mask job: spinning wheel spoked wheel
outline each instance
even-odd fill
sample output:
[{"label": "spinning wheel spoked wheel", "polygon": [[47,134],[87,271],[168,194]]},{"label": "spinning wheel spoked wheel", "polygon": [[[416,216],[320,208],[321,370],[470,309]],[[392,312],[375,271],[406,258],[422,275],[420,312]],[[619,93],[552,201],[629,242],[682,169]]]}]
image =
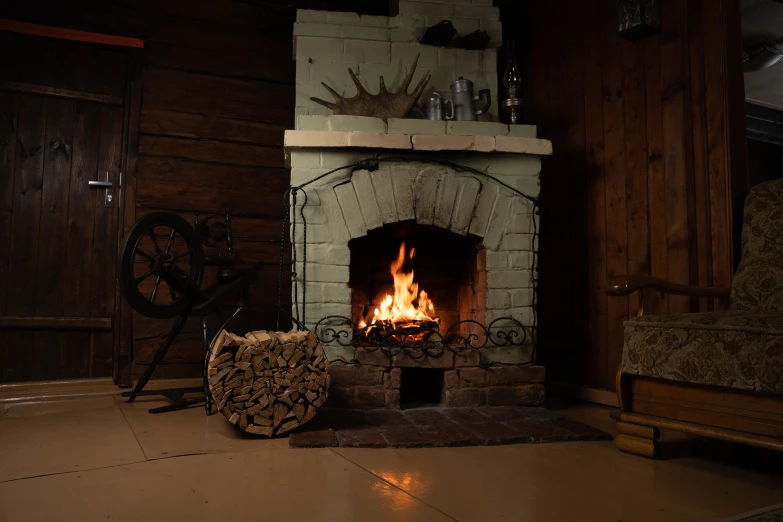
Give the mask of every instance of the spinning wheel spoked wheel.
[{"label": "spinning wheel spoked wheel", "polygon": [[120,287],[125,298],[134,310],[145,316],[155,318],[168,318],[181,314],[198,301],[203,274],[204,258],[202,242],[190,224],[180,216],[169,212],[154,212],[143,217],[132,226],[123,239],[118,258],[119,264],[118,271]]}]

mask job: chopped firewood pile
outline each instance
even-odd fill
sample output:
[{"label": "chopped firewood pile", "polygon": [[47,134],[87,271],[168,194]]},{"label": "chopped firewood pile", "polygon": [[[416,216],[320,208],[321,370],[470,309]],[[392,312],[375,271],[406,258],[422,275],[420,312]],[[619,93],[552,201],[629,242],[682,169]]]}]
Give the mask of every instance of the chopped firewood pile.
[{"label": "chopped firewood pile", "polygon": [[283,434],[311,420],[326,400],[329,386],[328,363],[323,349],[312,332],[288,332],[254,331],[243,337],[222,330],[214,344],[208,365],[209,384],[214,403],[228,420],[245,432],[268,436]]}]

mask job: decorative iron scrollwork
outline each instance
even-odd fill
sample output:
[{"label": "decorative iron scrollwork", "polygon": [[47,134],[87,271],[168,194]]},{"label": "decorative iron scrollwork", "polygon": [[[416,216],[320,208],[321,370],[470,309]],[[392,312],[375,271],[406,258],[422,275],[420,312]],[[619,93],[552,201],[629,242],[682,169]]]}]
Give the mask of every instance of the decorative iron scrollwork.
[{"label": "decorative iron scrollwork", "polygon": [[373,352],[380,350],[384,355],[393,356],[403,352],[410,358],[419,359],[425,356],[439,358],[447,351],[458,354],[468,350],[478,351],[488,346],[499,347],[520,347],[526,344],[528,337],[527,328],[519,321],[511,317],[496,318],[486,326],[476,320],[465,320],[452,324],[443,334],[436,328],[422,326],[413,328],[409,327],[392,330],[385,330],[382,335],[367,335],[367,329],[361,328],[348,317],[337,315],[329,315],[318,321],[314,329],[317,339],[323,344],[335,343],[345,347],[354,346]]}]

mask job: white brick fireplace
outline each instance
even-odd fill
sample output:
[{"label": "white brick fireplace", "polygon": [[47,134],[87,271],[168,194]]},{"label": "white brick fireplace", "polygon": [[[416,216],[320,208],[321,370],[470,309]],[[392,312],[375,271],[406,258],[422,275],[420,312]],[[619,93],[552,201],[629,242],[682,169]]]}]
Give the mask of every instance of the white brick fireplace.
[{"label": "white brick fireplace", "polygon": [[[336,116],[308,99],[312,96],[330,99],[319,82],[324,81],[343,95],[354,95],[347,68],[352,66],[367,90],[378,92],[378,75],[383,74],[390,89],[397,89],[415,54],[421,53],[418,76],[428,71],[434,76],[422,99],[436,89],[448,97],[448,85],[460,75],[475,81],[477,88],[491,88],[493,97],[497,95],[496,48],[502,43],[496,9],[486,0],[433,3],[401,0],[399,17],[370,17],[347,13],[299,11],[294,31],[297,66],[297,130],[286,131],[285,144],[293,188],[308,184],[298,193],[296,215],[302,210],[307,223],[306,234],[300,217],[291,235],[297,261],[294,270],[299,288],[298,302],[306,306],[306,327],[311,328],[326,315],[352,316],[351,262],[354,242],[399,223],[436,230],[452,238],[463,238],[475,247],[479,280],[470,290],[474,303],[471,317],[487,324],[499,317],[512,317],[529,328],[533,325],[534,229],[538,226],[532,203],[508,187],[537,199],[541,157],[553,153],[550,141],[537,139],[535,126],[497,124],[497,98],[493,98],[493,110],[479,122],[457,122]],[[444,19],[451,19],[461,35],[484,27],[490,34],[492,48],[484,51],[465,51],[424,46],[414,42],[426,28]],[[482,350],[480,364],[529,362],[531,343],[522,348],[488,347]],[[326,347],[330,359],[355,360],[356,348],[333,345]],[[378,159],[378,169],[345,169],[313,181],[326,172],[370,158]]]}]

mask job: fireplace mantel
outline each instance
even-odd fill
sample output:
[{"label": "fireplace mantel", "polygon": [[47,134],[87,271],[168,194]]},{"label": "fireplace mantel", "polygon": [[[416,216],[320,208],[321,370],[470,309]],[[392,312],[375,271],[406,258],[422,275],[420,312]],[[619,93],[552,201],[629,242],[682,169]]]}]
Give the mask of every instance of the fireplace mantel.
[{"label": "fireplace mantel", "polygon": [[362,148],[423,151],[447,151],[520,154],[546,156],[553,154],[551,141],[535,137],[535,126],[513,126],[492,122],[454,122],[406,119],[391,119],[387,121],[376,118],[352,116],[300,116],[297,123],[300,130],[286,130],[284,143],[286,150],[321,148]]}]

